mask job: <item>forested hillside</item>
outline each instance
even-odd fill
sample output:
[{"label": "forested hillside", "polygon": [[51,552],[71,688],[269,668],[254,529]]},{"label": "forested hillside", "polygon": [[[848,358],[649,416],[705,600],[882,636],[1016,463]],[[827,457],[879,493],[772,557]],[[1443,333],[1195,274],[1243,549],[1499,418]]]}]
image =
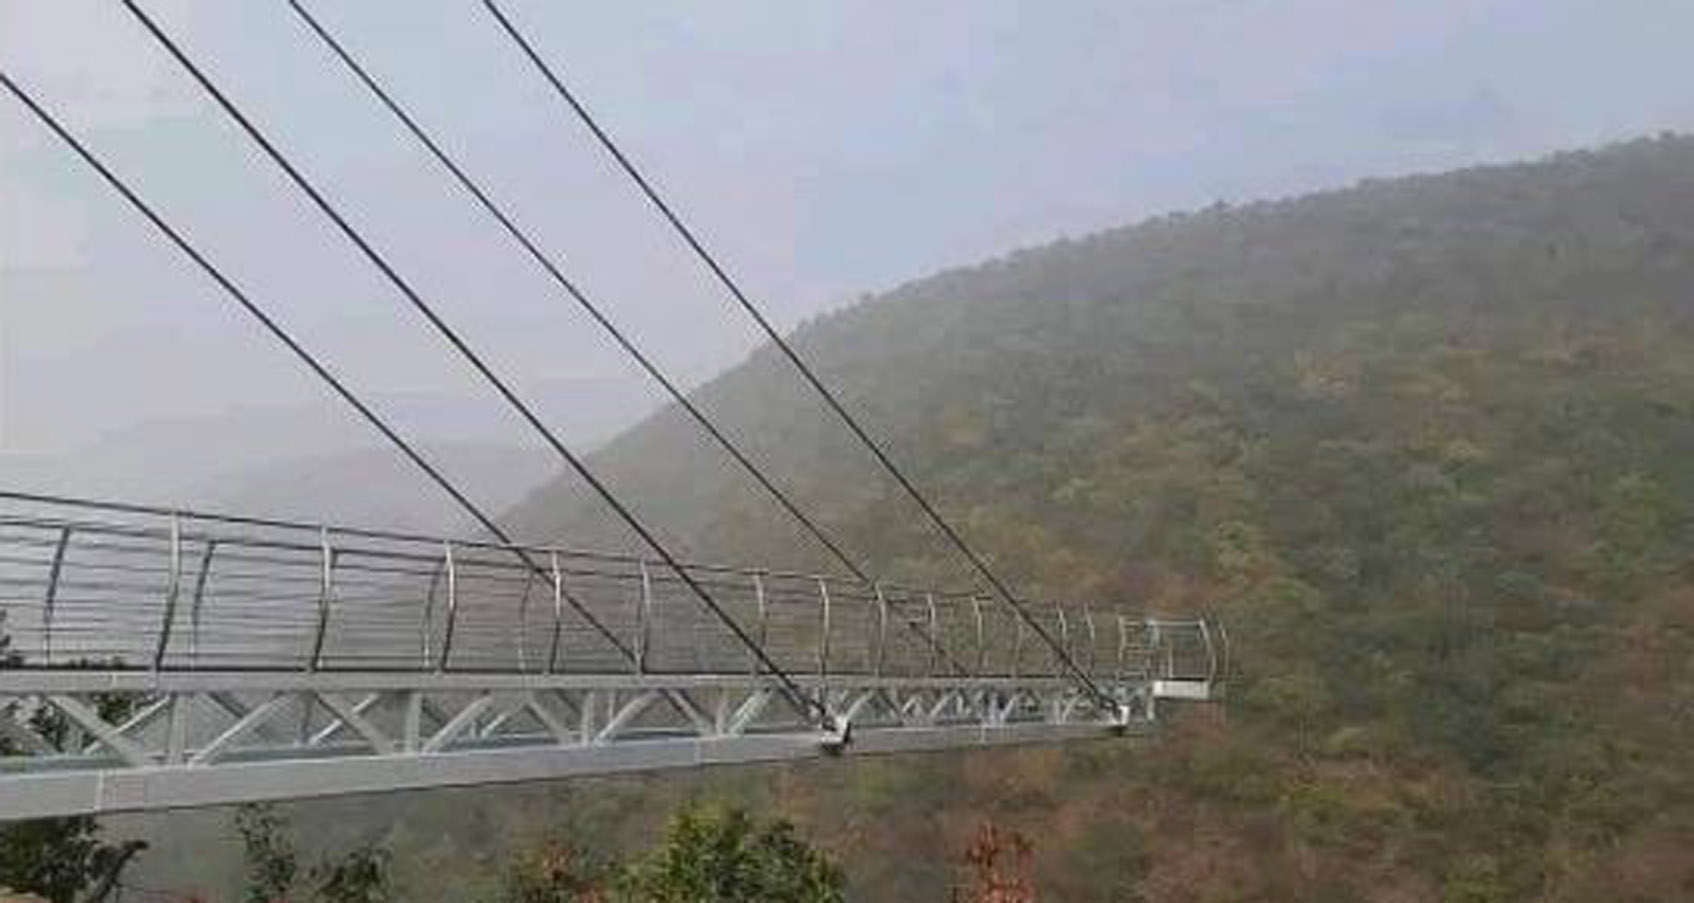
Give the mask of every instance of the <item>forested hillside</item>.
[{"label": "forested hillside", "polygon": [[[1007,577],[1028,592],[1138,611],[1216,610],[1236,635],[1242,672],[1224,717],[1191,712],[1154,741],[592,782],[562,789],[456,794],[404,805],[440,811],[439,834],[414,819],[395,837],[435,874],[496,868],[471,854],[499,835],[551,821],[609,846],[650,829],[662,799],[706,791],[781,811],[842,857],[857,901],[945,901],[951,858],[985,816],[1032,836],[1043,901],[1501,902],[1694,900],[1694,558],[1694,139],[1667,137],[1529,163],[1370,183],[1329,194],[1172,216],[921,280],[802,326],[793,338]],[[699,391],[699,400],[879,572],[904,578],[961,578],[896,494],[767,349]],[[597,459],[639,508],[696,556],[792,565],[814,558],[792,527],[669,411],[613,442]],[[615,537],[562,481],[531,497],[512,517],[524,530],[581,544]]]},{"label": "forested hillside", "polygon": [[[1377,182],[1314,197],[1205,210],[1056,244],[916,282],[805,326],[794,338],[1007,574],[1032,592],[1154,610],[1218,609],[1236,625],[1246,672],[1228,732],[1176,748],[1168,786],[1111,792],[1156,794],[1161,803],[1034,835],[1115,831],[1114,820],[1133,819],[1157,839],[1145,869],[1205,871],[1192,899],[1672,899],[1694,895],[1694,643],[1694,593],[1687,588],[1694,512],[1694,140],[1667,137],[1526,164]],[[882,572],[930,571],[938,547],[771,353],[759,353],[699,395]],[[687,435],[691,427],[671,411],[615,442],[601,458],[640,503],[702,556],[791,561],[801,552],[789,523]],[[576,538],[583,521],[556,487],[519,511],[525,527]],[[1050,817],[1128,777],[1110,767],[1053,784]]]}]

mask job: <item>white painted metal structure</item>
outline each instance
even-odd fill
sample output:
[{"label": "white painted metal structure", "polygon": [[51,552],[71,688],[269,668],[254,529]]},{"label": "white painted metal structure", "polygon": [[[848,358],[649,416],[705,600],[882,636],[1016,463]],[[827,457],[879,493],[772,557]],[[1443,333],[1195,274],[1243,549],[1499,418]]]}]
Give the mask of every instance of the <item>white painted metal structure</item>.
[{"label": "white painted metal structure", "polygon": [[[710,764],[1080,738],[1143,730],[1154,721],[1156,699],[1215,699],[1227,668],[1227,642],[1217,624],[1203,620],[1152,620],[1078,606],[1033,605],[1031,611],[1114,704],[1082,691],[1016,616],[970,594],[857,583],[818,575],[687,565],[808,700],[801,700],[658,565],[639,558],[550,547],[526,547],[0,493],[0,634],[10,643],[0,677],[0,818],[140,810]],[[820,701],[835,723],[821,727],[807,701]]]}]

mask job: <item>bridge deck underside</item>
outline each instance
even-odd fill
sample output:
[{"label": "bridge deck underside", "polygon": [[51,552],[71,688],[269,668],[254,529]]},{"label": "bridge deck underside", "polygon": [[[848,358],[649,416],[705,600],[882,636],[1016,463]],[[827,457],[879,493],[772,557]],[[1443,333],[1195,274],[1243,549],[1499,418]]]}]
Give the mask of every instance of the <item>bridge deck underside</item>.
[{"label": "bridge deck underside", "polygon": [[801,687],[841,716],[847,733],[825,733],[769,679],[746,676],[565,676],[204,673],[155,675],[133,672],[13,671],[0,698],[0,743],[25,754],[0,760],[0,816],[11,818],[209,805],[333,794],[517,781],[625,771],[1109,736],[1148,725],[1153,717],[1149,683],[1115,688],[1130,715],[1107,711],[1068,682],[1049,678],[1008,679],[843,677],[826,681],[805,678]]}]

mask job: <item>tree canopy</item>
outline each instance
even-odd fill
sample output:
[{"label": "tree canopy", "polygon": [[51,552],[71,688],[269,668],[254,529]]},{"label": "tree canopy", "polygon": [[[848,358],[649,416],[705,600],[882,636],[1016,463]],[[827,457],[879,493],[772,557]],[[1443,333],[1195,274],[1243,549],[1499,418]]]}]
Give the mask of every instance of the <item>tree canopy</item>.
[{"label": "tree canopy", "polygon": [[839,866],[798,838],[791,824],[784,821],[761,821],[739,808],[697,804],[686,806],[673,817],[660,846],[626,866],[616,882],[619,899],[628,903],[844,903],[845,877]]}]

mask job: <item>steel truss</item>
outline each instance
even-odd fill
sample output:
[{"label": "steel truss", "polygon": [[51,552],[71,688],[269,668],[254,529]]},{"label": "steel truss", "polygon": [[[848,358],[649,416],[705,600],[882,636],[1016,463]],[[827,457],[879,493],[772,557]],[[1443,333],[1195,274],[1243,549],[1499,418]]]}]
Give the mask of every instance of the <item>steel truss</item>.
[{"label": "steel truss", "polygon": [[0,741],[23,754],[1,760],[0,814],[12,818],[200,806],[321,795],[516,781],[641,770],[1110,736],[1148,727],[1155,716],[1151,682],[1114,687],[1122,708],[1108,713],[1066,679],[811,677],[802,681],[846,727],[826,734],[790,706],[771,680],[752,676],[535,676],[483,674],[285,673],[217,672],[158,674],[124,671],[12,671],[0,696]]}]

